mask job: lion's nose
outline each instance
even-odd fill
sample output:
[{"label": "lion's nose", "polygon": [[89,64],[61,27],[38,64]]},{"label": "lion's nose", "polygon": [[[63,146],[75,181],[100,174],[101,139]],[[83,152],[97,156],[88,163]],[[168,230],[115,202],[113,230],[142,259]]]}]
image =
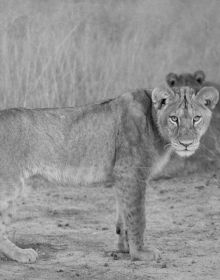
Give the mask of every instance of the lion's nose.
[{"label": "lion's nose", "polygon": [[192,144],[193,144],[193,141],[191,140],[182,140],[178,142],[180,143],[180,144],[186,147],[186,148]]}]

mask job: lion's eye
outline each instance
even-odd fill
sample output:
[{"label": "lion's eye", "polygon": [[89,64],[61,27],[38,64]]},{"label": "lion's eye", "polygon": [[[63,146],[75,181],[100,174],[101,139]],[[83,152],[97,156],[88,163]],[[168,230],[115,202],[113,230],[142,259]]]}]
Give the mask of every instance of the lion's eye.
[{"label": "lion's eye", "polygon": [[174,116],[171,116],[169,117],[172,122],[177,123],[178,123],[178,117]]},{"label": "lion's eye", "polygon": [[195,116],[193,119],[194,124],[195,123],[200,121],[201,117],[202,116]]}]

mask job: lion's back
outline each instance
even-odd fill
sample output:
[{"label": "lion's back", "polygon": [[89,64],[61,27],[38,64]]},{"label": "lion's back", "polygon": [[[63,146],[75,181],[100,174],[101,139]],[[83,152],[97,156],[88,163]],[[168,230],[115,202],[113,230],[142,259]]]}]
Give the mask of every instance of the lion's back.
[{"label": "lion's back", "polygon": [[4,174],[7,170],[11,173],[18,173],[20,169],[24,168],[29,169],[43,169],[47,167],[54,170],[58,168],[63,169],[85,167],[85,172],[87,166],[107,165],[107,161],[111,161],[114,155],[114,142],[115,133],[113,112],[105,105],[98,106],[78,108],[36,109],[13,109],[0,111],[0,167]]}]

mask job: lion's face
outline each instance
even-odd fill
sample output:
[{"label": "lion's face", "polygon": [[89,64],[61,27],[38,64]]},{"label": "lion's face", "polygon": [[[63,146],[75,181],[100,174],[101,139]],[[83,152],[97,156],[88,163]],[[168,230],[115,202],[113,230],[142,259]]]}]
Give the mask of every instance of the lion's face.
[{"label": "lion's face", "polygon": [[187,87],[179,87],[181,88],[165,89],[167,90],[155,88],[152,93],[152,98],[156,111],[158,128],[161,134],[170,144],[172,148],[179,156],[186,157],[191,156],[198,148],[200,144],[200,140],[202,136],[206,131],[210,123],[212,112],[219,98],[219,93],[214,87],[203,87],[197,94],[194,89]]}]

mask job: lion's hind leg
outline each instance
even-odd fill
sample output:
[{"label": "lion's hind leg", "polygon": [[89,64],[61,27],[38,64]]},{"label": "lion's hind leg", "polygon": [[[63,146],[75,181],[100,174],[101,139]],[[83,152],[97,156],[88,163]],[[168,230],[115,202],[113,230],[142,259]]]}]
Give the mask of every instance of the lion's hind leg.
[{"label": "lion's hind leg", "polygon": [[18,199],[20,195],[20,191],[23,190],[23,183],[21,180],[19,184],[6,181],[5,180],[4,185],[1,179],[0,190],[0,246],[0,252],[7,256],[9,258],[16,261],[23,263],[32,263],[36,261],[38,254],[32,249],[24,249],[20,248],[8,239],[6,233],[6,229],[10,222],[13,215],[13,208]]}]

